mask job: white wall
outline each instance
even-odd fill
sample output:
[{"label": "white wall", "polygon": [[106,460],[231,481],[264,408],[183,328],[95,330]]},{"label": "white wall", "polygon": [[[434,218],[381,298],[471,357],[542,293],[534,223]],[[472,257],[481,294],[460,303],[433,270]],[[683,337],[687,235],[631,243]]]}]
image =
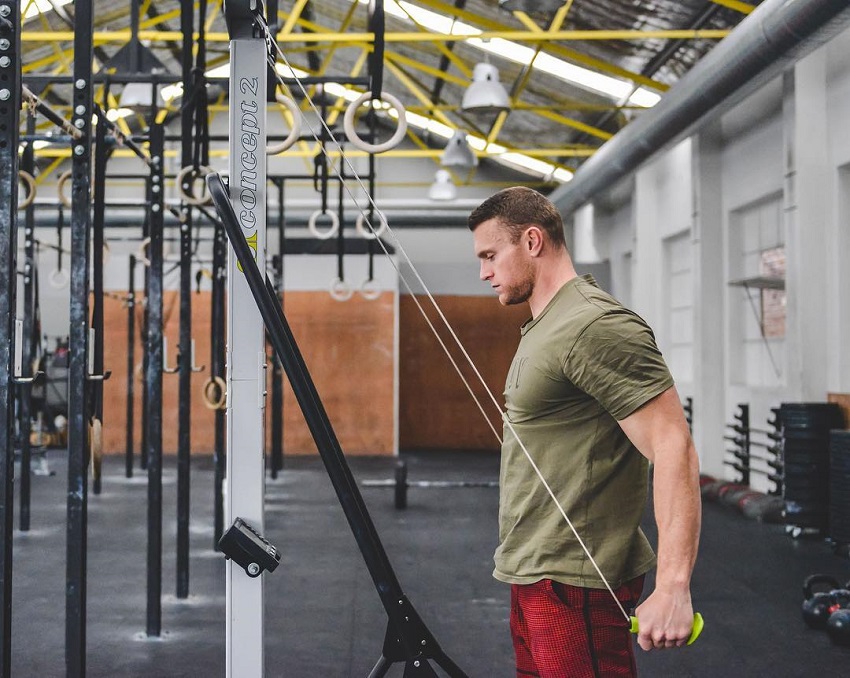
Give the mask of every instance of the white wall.
[{"label": "white wall", "polygon": [[[764,427],[772,408],[784,401],[825,401],[828,392],[850,392],[850,265],[850,94],[850,31],[839,36],[722,116],[707,123],[695,136],[653,157],[634,173],[630,200],[611,210],[609,196],[599,196],[595,203],[595,226],[607,228],[607,247],[615,293],[649,320],[674,373],[681,394],[695,396],[695,435],[705,471],[722,476],[724,421],[730,421],[739,401],[750,403],[752,425]],[[744,289],[727,285],[732,280],[757,275],[761,251],[782,244],[786,249],[786,336],[764,341]],[[754,479],[755,486],[767,487],[763,479]]]}]

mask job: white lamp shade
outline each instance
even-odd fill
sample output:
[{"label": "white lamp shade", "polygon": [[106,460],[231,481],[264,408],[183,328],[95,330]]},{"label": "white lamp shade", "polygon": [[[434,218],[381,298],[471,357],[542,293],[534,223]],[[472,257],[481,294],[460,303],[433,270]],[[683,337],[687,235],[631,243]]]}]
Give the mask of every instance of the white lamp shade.
[{"label": "white lamp shade", "polygon": [[445,170],[438,170],[435,175],[435,182],[430,186],[428,194],[429,199],[437,201],[446,201],[455,199],[457,196],[457,189],[451,179],[450,173]]},{"label": "white lamp shade", "polygon": [[462,110],[477,113],[494,113],[509,110],[510,106],[507,92],[500,82],[498,69],[490,63],[478,63],[473,70],[473,81],[464,93],[461,105]]},{"label": "white lamp shade", "polygon": [[456,130],[449,141],[441,157],[440,164],[445,167],[453,167],[461,169],[469,169],[477,166],[479,161],[467,142],[466,135],[462,130]]}]

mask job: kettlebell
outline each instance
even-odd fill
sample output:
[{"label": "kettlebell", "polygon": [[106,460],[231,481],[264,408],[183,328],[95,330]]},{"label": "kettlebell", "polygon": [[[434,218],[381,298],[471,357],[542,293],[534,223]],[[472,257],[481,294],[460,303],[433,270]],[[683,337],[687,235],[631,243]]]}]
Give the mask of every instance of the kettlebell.
[{"label": "kettlebell", "polygon": [[834,644],[844,646],[850,646],[850,609],[842,608],[832,613],[827,621],[826,628],[827,633]]},{"label": "kettlebell", "polygon": [[[802,605],[802,613],[805,623],[811,628],[821,630],[825,628],[832,612],[838,609],[830,610],[837,602],[832,592],[839,589],[840,583],[829,575],[819,574],[813,574],[806,578],[803,585],[805,599]],[[830,590],[826,591],[814,592],[814,588],[819,585],[827,585]]]}]

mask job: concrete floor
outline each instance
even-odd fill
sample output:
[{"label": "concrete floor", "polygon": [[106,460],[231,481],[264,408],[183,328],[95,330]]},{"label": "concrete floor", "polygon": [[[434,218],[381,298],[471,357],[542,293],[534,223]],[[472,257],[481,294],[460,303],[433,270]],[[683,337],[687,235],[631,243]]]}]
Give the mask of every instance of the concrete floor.
[{"label": "concrete floor", "polygon": [[[190,591],[188,600],[175,599],[175,459],[164,461],[163,636],[152,640],[145,637],[146,591],[146,478],[141,471],[131,480],[124,478],[122,458],[105,460],[102,495],[89,497],[87,676],[211,677],[224,675],[224,559],[212,549],[212,468],[210,458],[193,458]],[[843,581],[850,578],[850,564],[819,541],[794,541],[780,527],[750,522],[720,505],[708,504],[705,509],[701,554],[694,578],[694,596],[707,628],[696,645],[680,651],[637,654],[643,676],[837,676],[850,674],[850,649],[833,647],[826,636],[806,629],[799,614],[802,579],[813,572],[826,572]],[[380,654],[387,619],[319,459],[287,459],[287,468],[267,486],[266,537],[283,552],[280,567],[266,577],[266,675],[299,678],[366,677]],[[512,677],[513,654],[508,632],[508,588],[490,577],[496,535],[497,489],[410,489],[408,510],[394,510],[392,489],[364,488],[363,493],[405,592],[448,655],[472,677]],[[32,530],[14,535],[12,675],[22,678],[64,676],[66,466],[61,451],[48,457],[56,476],[33,476]],[[499,461],[495,455],[434,453],[407,456],[410,479],[495,480]],[[354,459],[351,464],[358,480],[392,477],[392,459]],[[401,676],[398,666],[388,675]]]}]

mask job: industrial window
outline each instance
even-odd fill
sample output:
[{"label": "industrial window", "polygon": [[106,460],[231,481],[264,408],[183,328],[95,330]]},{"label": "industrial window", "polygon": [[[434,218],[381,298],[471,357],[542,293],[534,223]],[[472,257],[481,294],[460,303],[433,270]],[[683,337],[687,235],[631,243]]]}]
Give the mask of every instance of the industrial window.
[{"label": "industrial window", "polygon": [[[786,293],[784,289],[768,288],[762,288],[760,310],[762,331],[766,339],[779,338],[784,338],[786,322]],[[776,247],[760,252],[759,274],[766,279],[779,281],[785,279],[786,261],[784,247]]]}]

